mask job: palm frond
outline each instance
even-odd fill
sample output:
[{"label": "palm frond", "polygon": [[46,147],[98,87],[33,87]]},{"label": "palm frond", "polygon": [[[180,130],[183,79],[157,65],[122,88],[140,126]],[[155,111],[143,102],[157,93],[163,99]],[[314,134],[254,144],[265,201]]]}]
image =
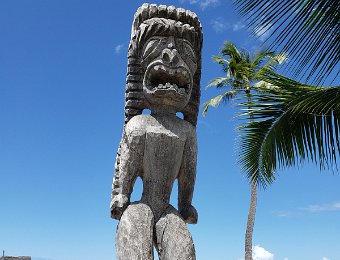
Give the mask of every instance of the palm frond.
[{"label": "palm frond", "polygon": [[222,102],[226,103],[227,102],[231,99],[236,95],[238,91],[236,90],[230,90],[213,98],[209,100],[203,104],[203,113],[202,111],[203,116],[205,116],[207,112],[209,107],[212,106],[212,107],[216,107]]},{"label": "palm frond", "polygon": [[219,56],[213,56],[213,58],[212,58],[214,62],[217,62],[219,64],[230,64],[228,63],[230,62],[225,59]]},{"label": "palm frond", "polygon": [[301,94],[303,94],[307,91],[312,91],[318,89],[322,89],[321,87],[313,86],[314,85],[305,84],[284,76],[273,71],[265,67],[263,67],[257,76],[257,79],[273,85],[278,87],[283,90],[290,91],[291,95],[293,95],[297,96]]},{"label": "palm frond", "polygon": [[[324,88],[317,88],[304,85],[301,91],[297,94],[291,91],[292,87],[285,89],[280,89],[280,94],[268,92],[255,95],[252,96],[252,110],[242,114],[247,116],[250,112],[254,118],[254,122],[247,123],[240,128],[241,132],[241,137],[240,163],[250,179],[265,187],[275,179],[275,173],[278,168],[294,166],[310,160],[319,165],[321,169],[336,167],[338,158],[340,154],[340,140],[339,136],[340,114],[340,87]],[[239,104],[243,107],[248,107],[248,102]]]},{"label": "palm frond", "polygon": [[276,69],[278,65],[280,65],[286,61],[287,59],[286,53],[282,52],[276,55],[271,57],[267,62],[261,69],[265,69],[269,70],[274,71],[274,69]]},{"label": "palm frond", "polygon": [[279,87],[272,84],[268,82],[261,80],[253,85],[253,89],[260,93],[277,92],[281,92],[281,89]]},{"label": "palm frond", "polygon": [[270,51],[266,48],[258,50],[254,53],[253,64],[257,65],[265,59],[268,58],[270,59],[275,56],[275,52],[271,51]]},{"label": "palm frond", "polygon": [[217,88],[220,88],[224,87],[230,83],[230,78],[228,77],[218,77],[210,81],[206,87],[207,88],[214,86]]},{"label": "palm frond", "polygon": [[269,40],[274,40],[271,47],[288,53],[297,60],[292,66],[292,71],[291,76],[295,77],[299,75],[300,79],[305,76],[314,83],[324,82],[339,65],[340,57],[340,38],[339,34],[340,28],[340,6],[338,0],[322,0],[318,1],[310,0],[293,0],[289,1],[263,0],[238,0],[235,4],[240,14],[246,16],[248,25],[253,28],[254,32],[260,32],[264,33],[270,31],[271,33]]},{"label": "palm frond", "polygon": [[224,42],[224,47],[222,48],[221,53],[222,55],[227,56],[235,57],[239,60],[241,60],[241,55],[239,51],[235,45],[231,42],[227,41]]}]

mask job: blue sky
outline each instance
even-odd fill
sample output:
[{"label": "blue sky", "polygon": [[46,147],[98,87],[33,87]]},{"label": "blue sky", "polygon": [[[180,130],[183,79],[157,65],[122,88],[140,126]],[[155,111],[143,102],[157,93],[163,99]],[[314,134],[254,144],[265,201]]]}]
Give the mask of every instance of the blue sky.
[{"label": "blue sky", "polygon": [[[75,0],[1,0],[0,5],[0,233],[0,250],[5,250],[7,255],[31,255],[33,260],[67,260],[114,259],[114,240],[117,221],[109,218],[109,203],[115,156],[122,132],[127,50],[134,13],[143,1]],[[253,260],[339,260],[340,222],[340,196],[339,191],[340,177],[337,172],[320,172],[316,165],[306,164],[298,168],[281,170],[275,183],[266,190],[259,192],[257,213],[253,240],[257,257]],[[199,116],[197,128],[199,150],[197,180],[193,203],[198,210],[199,224],[189,226],[195,243],[198,260],[242,260],[244,248],[244,237],[249,200],[249,185],[237,162],[236,133],[235,128],[239,122],[235,115],[236,110],[232,104],[209,110],[207,117]],[[218,54],[225,39],[249,50],[255,50],[262,42],[250,37],[242,20],[235,12],[230,1],[214,0],[154,1],[154,3],[186,8],[196,12],[203,26],[204,36],[202,81],[202,103],[219,93],[215,89],[204,90],[211,78],[222,75],[219,67],[210,60],[212,56]],[[138,200],[141,193],[141,182],[137,181],[133,199]],[[176,202],[176,193],[171,200]]]}]

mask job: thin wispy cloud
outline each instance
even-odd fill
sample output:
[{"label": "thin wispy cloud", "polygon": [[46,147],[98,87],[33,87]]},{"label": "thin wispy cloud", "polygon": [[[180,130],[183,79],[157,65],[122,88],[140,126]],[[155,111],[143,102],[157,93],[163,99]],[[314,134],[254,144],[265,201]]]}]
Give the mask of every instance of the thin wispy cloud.
[{"label": "thin wispy cloud", "polygon": [[330,259],[324,256],[324,258],[323,256],[321,260],[330,260]]},{"label": "thin wispy cloud", "polygon": [[211,25],[213,29],[216,33],[220,33],[224,32],[228,30],[232,30],[232,31],[236,32],[246,28],[246,26],[241,22],[237,22],[233,24],[231,23],[226,22],[223,17],[217,17],[211,21]]},{"label": "thin wispy cloud", "polygon": [[117,55],[121,53],[125,46],[124,44],[119,44],[115,46],[114,51],[115,49],[115,54],[117,54]]},{"label": "thin wispy cloud", "polygon": [[283,211],[275,211],[273,212],[276,216],[281,217],[293,217],[297,215],[297,213],[292,211],[285,211],[281,210]]},{"label": "thin wispy cloud", "polygon": [[321,204],[314,204],[299,208],[295,210],[288,211],[284,210],[280,211],[274,211],[273,213],[278,216],[281,217],[293,217],[301,215],[303,213],[318,213],[323,212],[340,211],[340,201],[337,201],[337,202]]},{"label": "thin wispy cloud", "polygon": [[340,202],[334,202],[332,203],[324,204],[320,204],[310,205],[306,207],[300,208],[300,210],[309,212],[314,213],[325,211],[336,211],[340,210]]},{"label": "thin wispy cloud", "polygon": [[196,0],[180,0],[180,3],[183,3],[188,2],[190,4],[196,4],[200,1]]},{"label": "thin wispy cloud", "polygon": [[208,7],[213,6],[217,6],[215,5],[219,4],[219,0],[204,0],[206,1],[202,1],[200,2],[200,6],[203,10],[206,9]]},{"label": "thin wispy cloud", "polygon": [[232,25],[232,30],[235,31],[240,31],[242,29],[246,27],[242,22],[238,22]]},{"label": "thin wispy cloud", "polygon": [[202,10],[204,10],[209,7],[217,6],[220,2],[220,0],[180,0],[180,3],[186,3],[184,2],[191,4],[195,4],[199,5]]},{"label": "thin wispy cloud", "polygon": [[229,29],[230,28],[230,24],[226,22],[225,21],[222,17],[219,17],[215,18],[215,19],[211,21],[211,25],[214,31],[218,33],[221,33]]}]

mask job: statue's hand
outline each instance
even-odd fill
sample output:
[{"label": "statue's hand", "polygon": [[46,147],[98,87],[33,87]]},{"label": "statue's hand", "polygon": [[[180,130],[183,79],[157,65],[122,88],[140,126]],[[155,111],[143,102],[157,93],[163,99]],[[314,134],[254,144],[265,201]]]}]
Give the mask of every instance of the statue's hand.
[{"label": "statue's hand", "polygon": [[110,207],[111,217],[115,219],[120,220],[121,217],[124,211],[127,207],[129,204],[129,199],[126,195],[120,194],[113,196],[111,200]]},{"label": "statue's hand", "polygon": [[191,205],[190,205],[186,207],[181,209],[180,213],[183,218],[184,219],[186,223],[191,224],[196,224],[198,219],[198,214],[196,209]]}]

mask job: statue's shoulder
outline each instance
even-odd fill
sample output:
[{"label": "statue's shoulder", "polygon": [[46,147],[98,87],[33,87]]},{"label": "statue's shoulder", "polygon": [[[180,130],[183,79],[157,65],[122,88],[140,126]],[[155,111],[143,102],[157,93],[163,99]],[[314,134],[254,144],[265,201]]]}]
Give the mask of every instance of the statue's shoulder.
[{"label": "statue's shoulder", "polygon": [[125,128],[126,133],[132,133],[137,132],[142,133],[146,131],[147,127],[150,123],[150,120],[152,120],[149,115],[145,115],[144,114],[140,115],[137,115],[131,118],[126,125]]},{"label": "statue's shoulder", "polygon": [[178,118],[174,121],[174,125],[176,130],[175,132],[184,140],[189,141],[189,143],[196,139],[197,134],[196,133],[196,127],[189,122],[183,119],[179,118]]}]

